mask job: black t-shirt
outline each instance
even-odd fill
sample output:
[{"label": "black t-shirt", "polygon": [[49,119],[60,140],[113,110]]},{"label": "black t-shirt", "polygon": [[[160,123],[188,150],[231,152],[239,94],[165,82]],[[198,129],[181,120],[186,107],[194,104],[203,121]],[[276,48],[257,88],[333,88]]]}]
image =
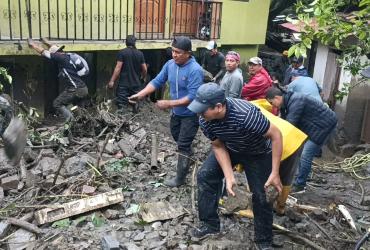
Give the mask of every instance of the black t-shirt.
[{"label": "black t-shirt", "polygon": [[216,75],[220,70],[225,68],[225,58],[223,54],[220,52],[216,52],[218,53],[212,56],[210,53],[206,53],[204,59],[203,63],[202,63],[207,71],[209,72],[215,77]]},{"label": "black t-shirt", "polygon": [[71,61],[70,56],[64,53],[61,53],[57,52],[55,53],[51,53],[49,58],[53,61],[57,62],[59,71],[58,78],[68,87],[72,87],[76,88],[85,87],[86,85],[85,83],[77,73],[77,69],[76,69]]},{"label": "black t-shirt", "polygon": [[140,77],[141,73],[141,65],[145,63],[144,56],[142,52],[134,48],[130,47],[128,47],[118,52],[117,59],[117,61],[123,62],[122,68],[120,74],[119,85],[124,86],[136,86],[141,85]]}]

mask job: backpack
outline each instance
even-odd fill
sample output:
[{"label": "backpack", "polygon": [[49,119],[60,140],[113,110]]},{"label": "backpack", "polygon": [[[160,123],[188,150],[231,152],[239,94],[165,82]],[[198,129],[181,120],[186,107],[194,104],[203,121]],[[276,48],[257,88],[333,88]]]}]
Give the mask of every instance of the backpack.
[{"label": "backpack", "polygon": [[81,76],[85,76],[89,74],[89,67],[85,59],[79,55],[75,53],[66,53],[68,54],[70,58],[70,62],[74,67],[76,70],[78,75]]}]

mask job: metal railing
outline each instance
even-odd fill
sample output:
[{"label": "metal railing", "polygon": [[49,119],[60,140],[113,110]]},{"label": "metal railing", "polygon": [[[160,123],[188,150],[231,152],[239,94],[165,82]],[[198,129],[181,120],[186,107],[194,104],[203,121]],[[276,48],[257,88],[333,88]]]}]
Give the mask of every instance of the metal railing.
[{"label": "metal railing", "polygon": [[184,35],[203,40],[215,39],[220,38],[222,6],[222,2],[194,0],[173,0],[169,1],[163,0],[0,0],[0,41],[15,41],[24,40],[30,37],[35,39],[46,37],[53,40],[88,40],[109,41],[122,40],[129,34],[133,34],[140,40],[158,40],[169,39],[177,35]]}]

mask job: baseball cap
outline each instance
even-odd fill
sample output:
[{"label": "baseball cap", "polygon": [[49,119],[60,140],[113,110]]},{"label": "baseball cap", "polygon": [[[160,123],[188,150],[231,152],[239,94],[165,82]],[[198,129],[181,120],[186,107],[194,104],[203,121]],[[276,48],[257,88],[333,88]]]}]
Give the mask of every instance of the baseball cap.
[{"label": "baseball cap", "polygon": [[180,37],[175,37],[172,42],[172,47],[186,51],[190,51],[192,50],[192,46],[191,41],[188,37],[182,36],[178,36]]},{"label": "baseball cap", "polygon": [[208,108],[219,103],[223,103],[225,99],[225,91],[218,84],[214,83],[207,83],[202,85],[201,85],[197,91],[195,99],[193,100],[187,108],[194,113],[198,113],[197,114],[205,112]]},{"label": "baseball cap", "polygon": [[206,50],[211,50],[217,48],[217,43],[214,41],[209,41],[206,47],[208,49]]},{"label": "baseball cap", "polygon": [[64,49],[65,46],[63,44],[62,46],[52,45],[51,47],[50,45],[49,52],[52,53],[59,52]]},{"label": "baseball cap", "polygon": [[253,57],[249,59],[249,63],[256,64],[257,65],[258,64],[262,65],[262,59],[258,57]]}]

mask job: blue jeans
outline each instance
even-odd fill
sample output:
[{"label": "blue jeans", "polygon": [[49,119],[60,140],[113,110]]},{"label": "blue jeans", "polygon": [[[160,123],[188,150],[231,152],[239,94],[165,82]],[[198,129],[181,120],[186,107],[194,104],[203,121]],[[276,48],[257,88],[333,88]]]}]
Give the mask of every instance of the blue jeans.
[{"label": "blue jeans", "polygon": [[[266,200],[264,185],[270,175],[272,168],[272,158],[271,153],[264,154],[256,156],[247,156],[244,154],[238,154],[229,152],[231,160],[233,165],[240,163],[245,167],[245,172],[249,186],[253,194],[252,196],[254,219],[255,242],[262,243],[271,244],[272,240],[272,226],[273,218],[272,207]],[[221,194],[222,180],[224,176],[222,169],[220,167],[213,151],[208,156],[202,167],[199,170],[197,175],[198,187],[198,207],[199,219],[209,227],[216,230],[220,230],[220,220],[217,212],[219,199]]]},{"label": "blue jeans", "polygon": [[304,145],[303,151],[302,152],[298,169],[298,174],[295,183],[295,185],[305,186],[306,184],[307,179],[311,171],[312,163],[313,159],[317,154],[321,148],[321,145],[318,145],[313,142],[314,141],[308,140]]}]

